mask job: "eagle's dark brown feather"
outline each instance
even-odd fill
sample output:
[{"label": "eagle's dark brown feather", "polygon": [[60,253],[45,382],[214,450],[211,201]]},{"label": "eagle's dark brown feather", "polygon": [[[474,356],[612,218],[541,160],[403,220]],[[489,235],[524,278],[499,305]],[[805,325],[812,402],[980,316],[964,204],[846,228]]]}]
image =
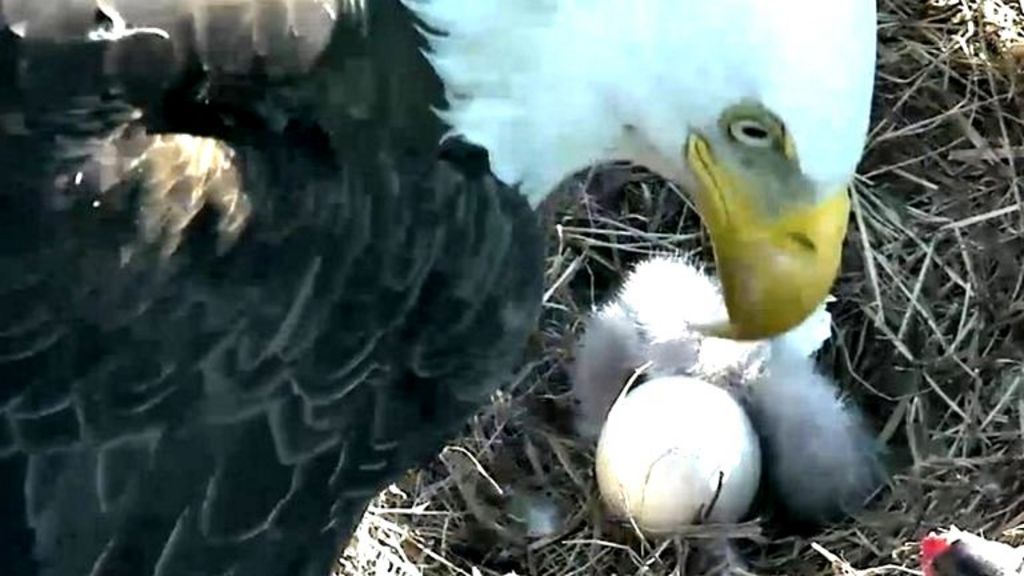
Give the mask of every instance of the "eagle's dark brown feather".
[{"label": "eagle's dark brown feather", "polygon": [[56,12],[28,0],[4,0],[0,26],[0,344],[0,553],[6,575],[61,576],[179,575],[322,576],[370,498],[405,470],[432,457],[510,372],[540,309],[543,241],[527,202],[490,176],[484,154],[457,142],[438,150],[442,126],[430,108],[441,99],[439,84],[419,51],[421,39],[398,0],[371,3],[365,13],[338,13],[328,45],[317,50],[280,32],[290,17],[299,30],[324,31],[320,2],[198,2],[109,1],[85,10],[86,0],[63,0]]}]

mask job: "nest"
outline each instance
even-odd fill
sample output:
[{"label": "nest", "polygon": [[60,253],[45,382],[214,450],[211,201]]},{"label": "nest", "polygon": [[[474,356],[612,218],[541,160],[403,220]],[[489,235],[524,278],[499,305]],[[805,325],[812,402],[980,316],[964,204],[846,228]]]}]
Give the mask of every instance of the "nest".
[{"label": "nest", "polygon": [[1024,4],[1014,0],[879,0],[879,65],[872,133],[853,197],[853,216],[833,305],[834,337],[818,360],[867,413],[886,448],[891,480],[856,517],[805,536],[783,535],[758,518],[739,526],[700,526],[674,539],[653,542],[603,517],[592,472],[592,455],[572,434],[567,371],[582,318],[620,284],[624,272],[651,253],[678,252],[710,256],[709,243],[685,194],[646,172],[620,166],[596,170],[570,183],[574,189],[546,207],[553,232],[548,260],[544,315],[526,362],[514,379],[436,460],[383,492],[373,503],[339,562],[340,574],[419,575],[476,575],[681,574],[696,543],[726,534],[736,542],[752,574],[917,574],[917,541],[930,530],[951,525],[1013,542],[1024,520],[1024,210],[1020,162],[1024,163],[1024,98],[1016,83],[1024,64]]}]

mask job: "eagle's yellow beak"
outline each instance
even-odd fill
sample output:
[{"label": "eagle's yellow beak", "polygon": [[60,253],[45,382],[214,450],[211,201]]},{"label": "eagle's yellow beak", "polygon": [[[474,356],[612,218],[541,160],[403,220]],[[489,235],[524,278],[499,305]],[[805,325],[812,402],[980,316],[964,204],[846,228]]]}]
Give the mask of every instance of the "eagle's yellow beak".
[{"label": "eagle's yellow beak", "polygon": [[825,195],[806,190],[766,193],[767,183],[755,181],[757,175],[734,163],[722,162],[715,158],[706,140],[699,135],[692,135],[686,145],[686,159],[697,180],[698,189],[694,191],[697,207],[710,234],[729,317],[728,323],[702,327],[706,334],[740,340],[770,338],[794,328],[809,316],[826,298],[838,273],[850,206],[846,186]]}]

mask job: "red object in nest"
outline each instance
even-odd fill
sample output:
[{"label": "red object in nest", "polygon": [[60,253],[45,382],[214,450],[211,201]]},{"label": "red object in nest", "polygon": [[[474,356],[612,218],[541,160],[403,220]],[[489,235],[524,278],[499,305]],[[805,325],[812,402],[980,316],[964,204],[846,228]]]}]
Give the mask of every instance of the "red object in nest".
[{"label": "red object in nest", "polygon": [[1018,548],[1002,543],[990,540],[953,528],[943,534],[931,533],[923,538],[920,544],[920,562],[924,576],[1022,576],[1024,572],[1024,548]]},{"label": "red object in nest", "polygon": [[951,548],[951,544],[944,535],[940,535],[933,532],[924,537],[920,544],[920,563],[924,576],[938,576],[935,571],[934,564],[934,560],[941,555],[947,552]]}]

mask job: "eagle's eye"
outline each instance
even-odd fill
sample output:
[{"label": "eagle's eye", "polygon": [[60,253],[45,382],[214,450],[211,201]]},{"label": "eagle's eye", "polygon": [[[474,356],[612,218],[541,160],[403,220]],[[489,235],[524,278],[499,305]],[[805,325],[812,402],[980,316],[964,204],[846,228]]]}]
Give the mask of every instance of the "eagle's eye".
[{"label": "eagle's eye", "polygon": [[757,120],[749,119],[743,119],[732,122],[729,126],[729,133],[735,140],[747,146],[761,148],[771,147],[773,143],[773,138],[772,133],[769,128]]}]

